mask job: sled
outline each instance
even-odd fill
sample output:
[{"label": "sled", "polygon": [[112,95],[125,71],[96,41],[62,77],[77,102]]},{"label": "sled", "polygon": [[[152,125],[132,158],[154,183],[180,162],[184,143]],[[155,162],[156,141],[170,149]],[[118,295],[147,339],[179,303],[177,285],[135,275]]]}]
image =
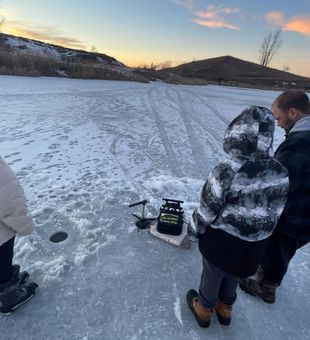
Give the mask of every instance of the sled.
[{"label": "sled", "polygon": [[147,200],[140,201],[129,205],[130,208],[135,206],[142,205],[142,215],[132,214],[137,220],[135,224],[138,229],[138,231],[144,229],[149,229],[150,234],[160,239],[176,246],[181,246],[186,248],[190,248],[190,242],[187,236],[187,224],[183,218],[183,209],[181,206],[182,201],[164,198],[165,203],[160,209],[160,213],[158,217],[154,217],[148,218],[145,217],[145,207]]},{"label": "sled", "polygon": [[182,230],[181,234],[177,235],[171,235],[158,232],[157,227],[158,221],[152,221],[150,225],[150,234],[162,240],[172,244],[176,246],[185,246],[185,240],[187,233],[187,225],[184,221],[183,223]]}]

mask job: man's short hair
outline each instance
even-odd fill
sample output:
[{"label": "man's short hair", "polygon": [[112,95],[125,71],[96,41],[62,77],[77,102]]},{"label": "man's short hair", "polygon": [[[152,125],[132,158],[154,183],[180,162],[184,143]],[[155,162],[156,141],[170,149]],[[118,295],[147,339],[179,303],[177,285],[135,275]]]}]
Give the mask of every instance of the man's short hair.
[{"label": "man's short hair", "polygon": [[290,108],[294,108],[306,114],[310,114],[310,103],[309,98],[305,92],[298,90],[287,90],[277,97],[274,103],[281,111],[288,112]]}]

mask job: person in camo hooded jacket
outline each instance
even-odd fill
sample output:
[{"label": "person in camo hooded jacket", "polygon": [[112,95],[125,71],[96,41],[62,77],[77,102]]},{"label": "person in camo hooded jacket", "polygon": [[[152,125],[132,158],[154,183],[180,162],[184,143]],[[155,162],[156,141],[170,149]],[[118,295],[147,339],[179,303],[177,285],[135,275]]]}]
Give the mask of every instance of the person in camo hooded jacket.
[{"label": "person in camo hooded jacket", "polygon": [[20,305],[28,300],[33,296],[38,285],[29,279],[29,273],[20,271],[19,265],[12,265],[15,235],[17,234],[25,235],[29,234],[33,231],[34,225],[32,219],[27,210],[26,198],[18,180],[14,173],[4,160],[0,156],[0,313],[7,315],[16,309]]},{"label": "person in camo hooded jacket", "polygon": [[271,111],[263,107],[252,106],[247,108],[230,123],[225,133],[223,147],[230,158],[216,166],[209,175],[202,189],[199,207],[195,209],[189,223],[188,234],[199,238],[199,249],[203,258],[203,269],[198,293],[192,288],[187,294],[187,302],[198,323],[202,327],[209,327],[214,307],[220,324],[230,325],[232,306],[236,299],[236,289],[240,279],[254,274],[263,256],[272,233],[284,207],[289,187],[288,174],[286,168],[273,158],[273,151],[272,147],[274,130],[274,119]]}]

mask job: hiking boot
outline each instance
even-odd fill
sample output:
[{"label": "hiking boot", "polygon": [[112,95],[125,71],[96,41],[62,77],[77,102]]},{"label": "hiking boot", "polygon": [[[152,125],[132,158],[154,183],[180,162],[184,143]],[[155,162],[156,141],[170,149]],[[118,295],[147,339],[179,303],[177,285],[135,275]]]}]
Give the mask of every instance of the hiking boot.
[{"label": "hiking boot", "polygon": [[240,288],[247,293],[251,295],[256,296],[260,298],[264,301],[268,303],[274,303],[275,301],[275,293],[277,286],[277,284],[272,283],[265,280],[259,281],[249,278],[245,278],[247,279],[242,279],[240,283]]},{"label": "hiking boot", "polygon": [[9,281],[6,282],[2,284],[0,284],[0,292],[4,291],[6,289],[12,285],[16,284],[17,286],[26,282],[29,276],[29,273],[26,271],[20,272],[20,266],[16,264],[12,266],[12,275]]},{"label": "hiking boot", "polygon": [[223,325],[229,325],[231,321],[232,305],[229,305],[224,303],[220,301],[218,301],[215,307],[215,309],[219,322]]},{"label": "hiking boot", "polygon": [[0,313],[6,315],[10,314],[21,305],[32,298],[35,293],[38,286],[36,283],[28,279],[24,284],[20,285],[16,284],[13,284],[5,289],[4,291],[0,292]]},{"label": "hiking boot", "polygon": [[209,327],[211,321],[212,309],[205,308],[201,303],[198,297],[198,293],[194,290],[192,289],[187,292],[186,299],[189,307],[193,313],[197,322],[199,326],[205,328]]},{"label": "hiking boot", "polygon": [[24,271],[20,272],[20,266],[16,264],[12,266],[12,276],[10,281],[14,283],[21,284],[22,284],[27,281],[28,277],[29,277],[29,273],[26,271]]}]

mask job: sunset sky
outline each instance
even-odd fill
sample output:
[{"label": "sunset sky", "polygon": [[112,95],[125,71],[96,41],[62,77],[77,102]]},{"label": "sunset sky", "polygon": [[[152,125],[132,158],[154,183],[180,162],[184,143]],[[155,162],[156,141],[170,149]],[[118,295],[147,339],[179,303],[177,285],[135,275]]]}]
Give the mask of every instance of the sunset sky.
[{"label": "sunset sky", "polygon": [[0,0],[0,18],[6,19],[1,27],[2,32],[35,39],[69,47],[90,50],[93,45],[98,51],[107,54],[130,66],[137,66],[145,64],[169,62],[173,65],[198,60],[227,55],[258,63],[258,50],[265,36],[279,28],[283,27],[283,45],[269,66],[281,69],[288,65],[290,72],[310,77],[310,0],[226,0],[220,1],[194,0],[19,0]]}]

